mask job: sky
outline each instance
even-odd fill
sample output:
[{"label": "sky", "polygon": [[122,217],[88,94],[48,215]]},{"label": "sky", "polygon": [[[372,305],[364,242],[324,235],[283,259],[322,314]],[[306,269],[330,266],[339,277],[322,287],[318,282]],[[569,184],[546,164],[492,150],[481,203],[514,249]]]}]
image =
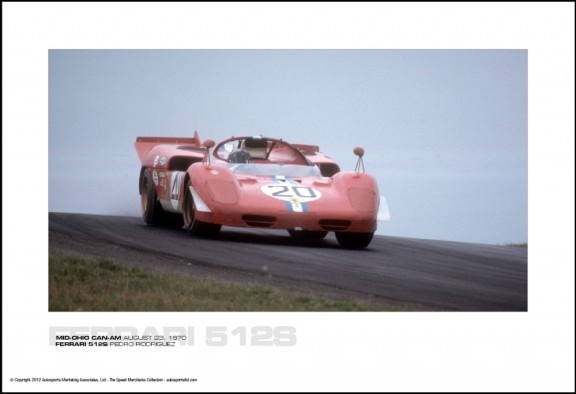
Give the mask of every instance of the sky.
[{"label": "sky", "polygon": [[379,222],[377,234],[404,237],[493,244],[526,243],[528,232],[528,179],[527,50],[362,50],[49,50],[49,123],[49,211],[139,216],[138,179],[140,164],[133,146],[136,136],[191,136],[197,130],[201,138],[219,140],[235,135],[266,135],[297,143],[316,144],[345,170],[353,170],[356,159],[351,150],[361,145],[365,150],[365,169],[377,178],[380,194],[387,200],[391,221]]}]

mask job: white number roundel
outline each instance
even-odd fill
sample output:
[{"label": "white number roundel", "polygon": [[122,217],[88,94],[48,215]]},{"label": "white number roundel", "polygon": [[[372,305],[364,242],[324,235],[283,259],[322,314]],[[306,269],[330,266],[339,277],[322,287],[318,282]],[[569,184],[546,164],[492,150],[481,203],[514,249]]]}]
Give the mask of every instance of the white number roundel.
[{"label": "white number roundel", "polygon": [[270,184],[262,186],[261,190],[270,197],[290,202],[296,200],[304,203],[316,200],[322,197],[321,193],[317,190],[308,186],[305,186],[297,184],[282,183],[282,184],[277,183],[275,184]]}]

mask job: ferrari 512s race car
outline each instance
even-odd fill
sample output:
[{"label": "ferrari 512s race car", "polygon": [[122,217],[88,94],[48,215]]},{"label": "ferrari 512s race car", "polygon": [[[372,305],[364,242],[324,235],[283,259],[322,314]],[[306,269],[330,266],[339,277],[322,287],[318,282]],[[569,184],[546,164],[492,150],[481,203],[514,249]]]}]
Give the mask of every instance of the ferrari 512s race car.
[{"label": "ferrari 512s race car", "polygon": [[138,137],[134,144],[142,164],[139,181],[143,220],[149,224],[160,224],[167,216],[180,215],[187,231],[194,236],[215,237],[223,226],[286,229],[292,237],[322,239],[332,230],[342,248],[361,249],[369,245],[377,226],[377,217],[380,200],[376,179],[364,171],[363,159],[364,149],[357,147],[353,151],[359,157],[355,171],[341,171],[337,163],[319,151],[319,147],[314,145],[292,144],[280,139],[259,136],[233,137],[216,144],[213,140],[200,141],[197,131],[193,138],[151,137]]}]

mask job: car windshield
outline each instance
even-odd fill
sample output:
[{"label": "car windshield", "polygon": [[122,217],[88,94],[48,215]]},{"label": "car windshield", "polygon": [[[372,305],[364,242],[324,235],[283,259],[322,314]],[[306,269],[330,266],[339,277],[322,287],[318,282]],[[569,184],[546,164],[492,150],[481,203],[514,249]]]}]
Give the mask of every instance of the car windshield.
[{"label": "car windshield", "polygon": [[316,165],[310,166],[302,165],[280,164],[266,164],[244,163],[230,165],[230,167],[233,173],[251,175],[256,175],[273,176],[277,175],[282,176],[300,177],[313,176],[321,176],[320,170]]}]

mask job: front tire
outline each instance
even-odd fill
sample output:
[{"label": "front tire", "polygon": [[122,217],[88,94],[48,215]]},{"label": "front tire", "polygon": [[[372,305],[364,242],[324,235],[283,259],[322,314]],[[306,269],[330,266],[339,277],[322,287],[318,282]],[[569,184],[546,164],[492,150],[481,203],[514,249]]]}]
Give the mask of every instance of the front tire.
[{"label": "front tire", "polygon": [[188,180],[184,193],[183,212],[184,229],[192,236],[212,238],[219,234],[222,225],[202,222],[196,219],[196,209],[190,188],[191,184]]},{"label": "front tire", "polygon": [[337,239],[339,243],[343,248],[352,249],[363,249],[367,247],[370,243],[373,238],[374,232],[364,233],[357,233],[339,232],[335,233]]}]

